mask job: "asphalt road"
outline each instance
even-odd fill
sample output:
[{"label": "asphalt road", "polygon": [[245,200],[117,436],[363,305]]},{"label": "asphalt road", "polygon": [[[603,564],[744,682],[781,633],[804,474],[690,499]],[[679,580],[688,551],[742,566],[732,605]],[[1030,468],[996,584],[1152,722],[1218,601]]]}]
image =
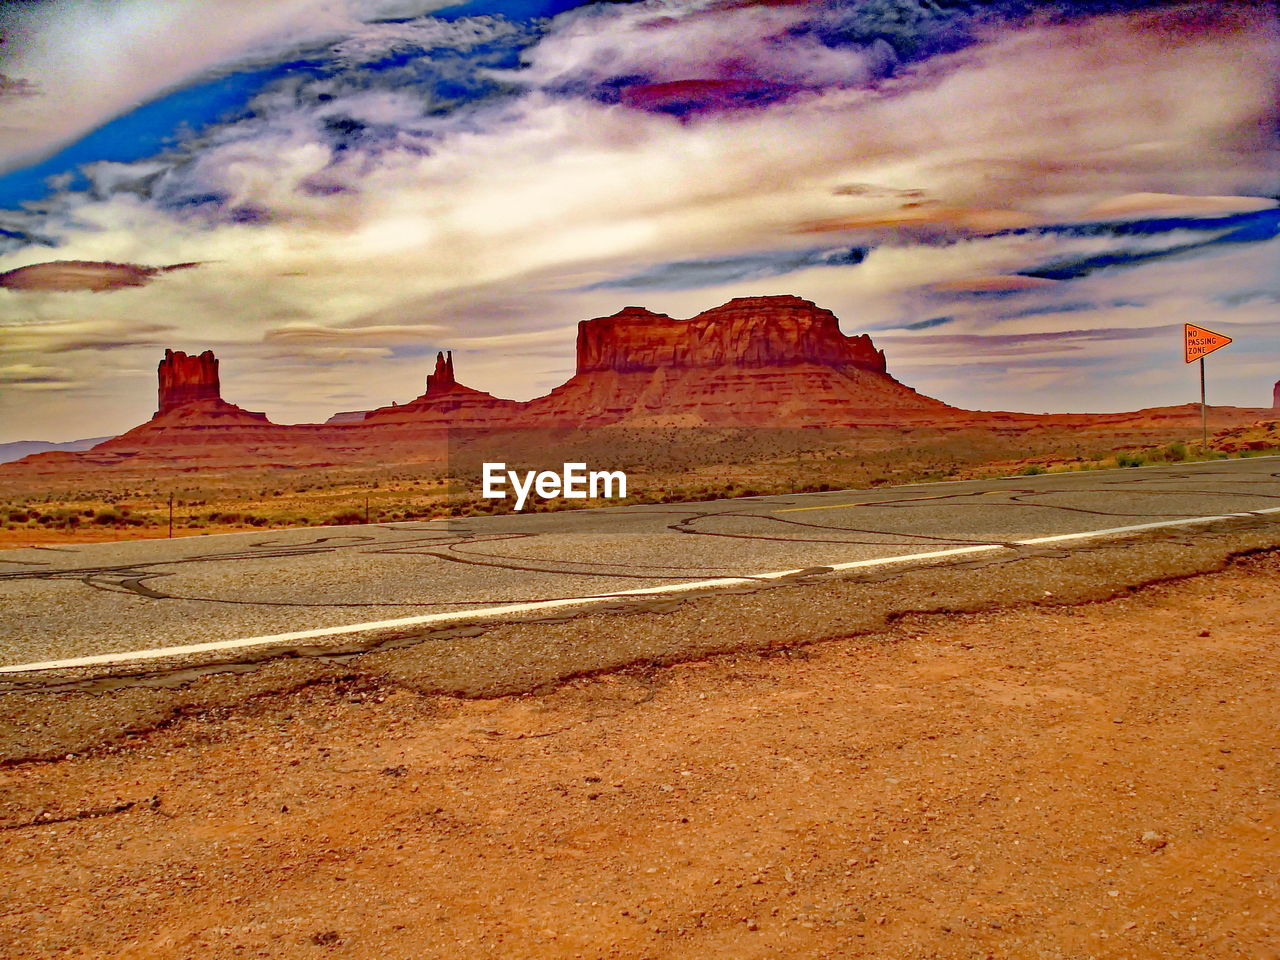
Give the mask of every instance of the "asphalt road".
[{"label": "asphalt road", "polygon": [[548,614],[560,616],[603,603],[729,588],[753,581],[876,565],[943,563],[980,554],[1179,527],[1190,533],[1217,517],[1280,512],[1280,458],[1256,458],[1167,467],[1076,473],[670,505],[650,505],[439,522],[397,523],[0,551],[0,672],[162,658],[189,648],[281,647],[397,627]]}]

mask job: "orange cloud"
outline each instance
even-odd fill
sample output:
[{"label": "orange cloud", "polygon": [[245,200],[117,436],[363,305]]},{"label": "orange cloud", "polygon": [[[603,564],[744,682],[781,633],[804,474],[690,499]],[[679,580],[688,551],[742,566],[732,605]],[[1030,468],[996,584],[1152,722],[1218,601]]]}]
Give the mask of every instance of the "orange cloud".
[{"label": "orange cloud", "polygon": [[1083,219],[1093,219],[1162,216],[1209,217],[1259,211],[1277,206],[1277,202],[1268,198],[1240,196],[1195,196],[1155,193],[1134,193],[1113,198],[1094,205],[1084,212]]},{"label": "orange cloud", "polygon": [[868,229],[881,229],[910,228],[926,226],[944,226],[972,232],[987,233],[1033,226],[1043,222],[1039,217],[1016,210],[936,205],[918,205],[910,204],[896,210],[813,221],[797,226],[795,233],[821,233]]}]

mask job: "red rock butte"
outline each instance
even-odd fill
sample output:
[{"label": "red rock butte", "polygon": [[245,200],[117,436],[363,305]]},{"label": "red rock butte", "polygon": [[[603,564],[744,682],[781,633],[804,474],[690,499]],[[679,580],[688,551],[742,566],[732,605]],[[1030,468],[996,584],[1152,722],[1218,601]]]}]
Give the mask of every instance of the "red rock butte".
[{"label": "red rock butte", "polygon": [[928,419],[947,414],[953,408],[918,393],[887,374],[885,358],[868,336],[844,336],[833,313],[797,296],[739,298],[683,321],[631,306],[612,316],[580,322],[578,332],[576,373],[569,381],[528,404],[528,414],[541,423],[594,426],[618,422],[654,426],[832,426]]},{"label": "red rock butte", "polygon": [[158,367],[158,408],[155,416],[159,417],[187,403],[203,400],[220,400],[219,362],[211,350],[206,350],[197,357],[167,349]]},{"label": "red rock butte", "polygon": [[884,355],[867,336],[845,336],[834,314],[796,296],[739,298],[683,321],[634,306],[578,325],[576,374],[546,395],[524,403],[500,398],[458,382],[452,354],[439,353],[420,397],[372,410],[343,412],[324,424],[279,425],[222,399],[218,360],[210,350],[195,356],[168,350],[159,366],[159,407],[153,419],[74,458],[80,464],[104,465],[165,460],[179,470],[247,464],[299,467],[394,458],[439,459],[441,445],[462,431],[493,431],[534,428],[667,427],[775,427],[925,424],[953,418],[963,412],[914,391],[888,374]]},{"label": "red rock butte", "polygon": [[437,353],[434,372],[428,375],[424,393],[408,403],[391,405],[368,412],[360,422],[377,426],[426,424],[453,427],[483,427],[493,425],[502,425],[517,419],[523,405],[513,401],[500,399],[457,382],[451,353]]},{"label": "red rock butte", "polygon": [[855,368],[885,374],[886,360],[867,335],[845,337],[835,314],[797,296],[738,298],[682,321],[638,307],[627,307],[612,316],[579,322],[577,350],[577,374],[608,370],[620,372],[721,367],[725,366],[760,367],[813,363],[838,368]]},{"label": "red rock butte", "polygon": [[[25,472],[65,474],[70,470],[134,465],[148,471],[161,467],[188,472],[211,468],[321,468],[343,464],[447,460],[449,442],[472,431],[617,427],[657,429],[656,437],[668,428],[937,427],[1016,431],[1052,426],[1091,429],[1134,423],[1199,424],[1199,407],[1192,404],[1124,413],[1038,415],[964,411],[918,393],[889,375],[884,355],[866,335],[845,336],[834,314],[796,296],[739,298],[683,321],[636,306],[578,324],[576,373],[543,397],[524,402],[502,399],[458,382],[452,354],[439,353],[421,396],[370,411],[346,411],[321,424],[281,425],[221,399],[218,361],[210,350],[196,356],[168,350],[159,367],[159,409],[151,420],[88,451],[36,454],[0,468],[0,473]],[[1238,416],[1262,414],[1262,410],[1240,410]],[[1280,410],[1280,382],[1274,400]]]}]

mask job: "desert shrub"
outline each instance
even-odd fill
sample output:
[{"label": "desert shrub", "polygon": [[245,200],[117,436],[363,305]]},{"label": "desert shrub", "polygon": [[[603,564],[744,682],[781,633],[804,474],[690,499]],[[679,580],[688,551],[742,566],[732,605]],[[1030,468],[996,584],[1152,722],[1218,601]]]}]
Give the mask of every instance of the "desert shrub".
[{"label": "desert shrub", "polygon": [[123,519],[120,514],[112,510],[102,510],[94,518],[93,523],[104,526],[117,524]]},{"label": "desert shrub", "polygon": [[1021,473],[1025,476],[1035,476],[1044,474],[1047,471],[1040,465],[1033,464],[1026,467]]},{"label": "desert shrub", "polygon": [[1177,441],[1168,445],[1166,452],[1167,459],[1175,462],[1187,459],[1188,451],[1184,442]]},{"label": "desert shrub", "polygon": [[331,523],[335,525],[351,525],[363,523],[363,514],[356,511],[352,511],[348,510],[337,513],[331,518]]},{"label": "desert shrub", "polygon": [[1122,468],[1137,467],[1141,466],[1146,462],[1145,457],[1140,454],[1132,453],[1121,453],[1116,456],[1116,466]]}]

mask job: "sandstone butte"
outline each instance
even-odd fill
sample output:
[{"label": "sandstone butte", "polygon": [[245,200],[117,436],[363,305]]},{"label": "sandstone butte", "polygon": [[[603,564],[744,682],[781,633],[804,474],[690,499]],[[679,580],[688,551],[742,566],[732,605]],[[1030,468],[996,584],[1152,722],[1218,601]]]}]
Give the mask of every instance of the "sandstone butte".
[{"label": "sandstone butte", "polygon": [[159,409],[151,421],[95,449],[120,450],[208,427],[212,431],[267,443],[292,435],[315,437],[327,434],[348,443],[411,432],[442,433],[459,428],[577,427],[615,424],[771,426],[850,424],[946,415],[952,408],[906,387],[888,374],[884,355],[867,336],[845,336],[834,314],[796,296],[737,299],[684,321],[631,306],[612,316],[582,321],[578,326],[576,375],[544,397],[525,402],[501,399],[458,382],[452,354],[439,353],[420,397],[363,413],[345,412],[339,421],[316,425],[278,425],[221,399],[218,361],[209,350],[197,357],[169,350],[159,365]]},{"label": "sandstone butte", "polygon": [[154,416],[158,418],[181,406],[196,401],[214,400],[221,401],[219,363],[212,351],[207,350],[198,356],[190,356],[185,353],[166,350],[165,355],[158,367],[158,409]]},{"label": "sandstone butte", "polygon": [[423,394],[410,401],[365,412],[343,412],[323,424],[279,425],[222,399],[217,358],[209,350],[195,357],[168,349],[159,366],[159,404],[153,419],[86,452],[37,454],[0,471],[89,468],[155,458],[179,469],[241,465],[320,466],[382,458],[434,460],[447,456],[446,443],[470,431],[610,427],[694,428],[703,427],[921,427],[940,423],[1015,430],[1044,425],[1095,427],[1136,420],[1193,420],[1191,405],[1126,414],[1033,416],[1028,414],[969,412],[917,393],[888,374],[885,356],[866,335],[845,336],[834,314],[798,296],[738,298],[685,321],[631,306],[613,315],[578,323],[576,374],[544,396],[525,402],[506,400],[463,385],[456,379],[452,354],[438,354]]}]

